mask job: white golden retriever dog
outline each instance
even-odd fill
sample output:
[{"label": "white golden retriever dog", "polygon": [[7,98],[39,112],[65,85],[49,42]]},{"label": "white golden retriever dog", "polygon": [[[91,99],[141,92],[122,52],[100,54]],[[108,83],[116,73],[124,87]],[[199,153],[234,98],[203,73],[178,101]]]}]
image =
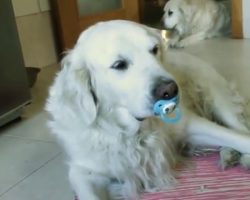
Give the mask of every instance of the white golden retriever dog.
[{"label": "white golden retriever dog", "polygon": [[[230,90],[227,82],[214,70],[201,61],[182,53],[165,51],[164,44],[158,32],[133,22],[118,20],[106,22],[101,22],[89,28],[81,34],[75,46],[62,61],[62,69],[58,74],[51,89],[46,108],[52,117],[49,124],[51,128],[63,145],[69,157],[69,178],[72,186],[80,200],[139,199],[138,195],[140,191],[153,191],[166,188],[175,182],[174,175],[174,165],[178,157],[176,146],[177,141],[189,142],[194,145],[215,145],[235,149],[243,155],[239,159],[247,161],[250,150],[250,139],[249,132],[241,119],[242,109],[241,100],[235,91]],[[180,96],[180,107],[182,114],[181,120],[174,125],[164,124],[159,118],[154,116],[153,105],[158,99],[170,99],[178,95]],[[221,125],[211,120],[219,121]],[[196,65],[189,65],[195,61]],[[226,156],[224,162],[228,161]]]},{"label": "white golden retriever dog", "polygon": [[171,0],[166,3],[164,10],[164,14],[163,18],[164,26],[168,29],[173,30],[172,39],[169,44],[172,47],[184,47],[194,43],[198,41],[217,36],[226,35],[230,34],[230,24],[231,20],[230,13],[230,0]]}]

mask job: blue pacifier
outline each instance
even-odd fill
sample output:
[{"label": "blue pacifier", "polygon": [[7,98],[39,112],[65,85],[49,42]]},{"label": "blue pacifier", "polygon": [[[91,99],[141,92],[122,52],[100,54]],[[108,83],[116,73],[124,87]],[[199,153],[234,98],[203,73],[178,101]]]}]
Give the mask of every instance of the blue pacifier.
[{"label": "blue pacifier", "polygon": [[169,100],[160,100],[155,103],[153,108],[155,115],[159,115],[162,121],[166,123],[176,123],[180,120],[181,116],[181,114],[180,110],[178,106],[178,100],[179,100],[178,96]]}]

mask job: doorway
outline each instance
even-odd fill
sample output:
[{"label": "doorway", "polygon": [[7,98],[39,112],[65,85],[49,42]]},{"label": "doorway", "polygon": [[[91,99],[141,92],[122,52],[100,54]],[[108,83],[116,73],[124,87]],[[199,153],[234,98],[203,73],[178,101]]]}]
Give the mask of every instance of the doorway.
[{"label": "doorway", "polygon": [[139,21],[139,0],[51,0],[51,4],[54,16],[55,22],[57,35],[59,38],[59,51],[62,52],[73,47],[80,33],[89,26],[99,21],[103,21],[115,19],[125,19],[135,21]]}]

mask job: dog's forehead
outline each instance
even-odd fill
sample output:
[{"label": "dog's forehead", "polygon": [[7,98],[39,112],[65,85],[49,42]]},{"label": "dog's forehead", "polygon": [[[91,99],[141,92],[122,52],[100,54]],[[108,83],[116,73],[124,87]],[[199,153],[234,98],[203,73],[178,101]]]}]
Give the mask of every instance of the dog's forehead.
[{"label": "dog's forehead", "polygon": [[114,40],[120,37],[132,37],[129,39],[133,40],[133,38],[136,39],[139,37],[143,39],[144,37],[144,39],[148,37],[146,29],[142,26],[141,25],[134,22],[122,20],[115,20],[111,21],[105,22],[96,23],[98,24],[92,26],[80,36],[79,41],[84,40],[85,37],[89,40],[93,40],[97,39],[101,37],[103,40],[106,36],[107,38],[111,38]]},{"label": "dog's forehead", "polygon": [[144,27],[136,23],[127,21],[115,20],[116,21],[105,22],[99,23],[93,26],[83,33],[80,37],[77,45],[81,48],[85,55],[85,58],[91,60],[94,56],[96,62],[101,62],[105,64],[105,62],[111,62],[110,58],[111,59],[116,59],[114,56],[121,54],[127,54],[131,55],[137,51],[134,51],[135,48],[139,51],[147,50],[156,43],[157,43],[157,39],[150,34]]},{"label": "dog's forehead", "polygon": [[177,9],[178,6],[181,2],[181,0],[171,0],[167,2],[164,8],[164,11],[168,11],[170,8],[170,10],[174,10]]}]

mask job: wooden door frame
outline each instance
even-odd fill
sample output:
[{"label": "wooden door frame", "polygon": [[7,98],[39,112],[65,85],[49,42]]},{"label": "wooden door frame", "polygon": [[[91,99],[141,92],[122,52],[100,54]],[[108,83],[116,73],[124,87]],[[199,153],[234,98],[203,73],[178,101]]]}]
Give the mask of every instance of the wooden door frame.
[{"label": "wooden door frame", "polygon": [[[59,52],[72,48],[76,41],[78,37],[80,32],[85,29],[92,24],[93,24],[101,19],[103,21],[115,19],[121,19],[121,18],[130,20],[139,21],[139,0],[122,0],[123,8],[113,11],[109,11],[87,16],[79,16],[77,0],[51,0],[51,6],[55,21],[57,35],[60,41],[58,45],[59,49]],[[129,7],[130,9],[125,9]]]}]

